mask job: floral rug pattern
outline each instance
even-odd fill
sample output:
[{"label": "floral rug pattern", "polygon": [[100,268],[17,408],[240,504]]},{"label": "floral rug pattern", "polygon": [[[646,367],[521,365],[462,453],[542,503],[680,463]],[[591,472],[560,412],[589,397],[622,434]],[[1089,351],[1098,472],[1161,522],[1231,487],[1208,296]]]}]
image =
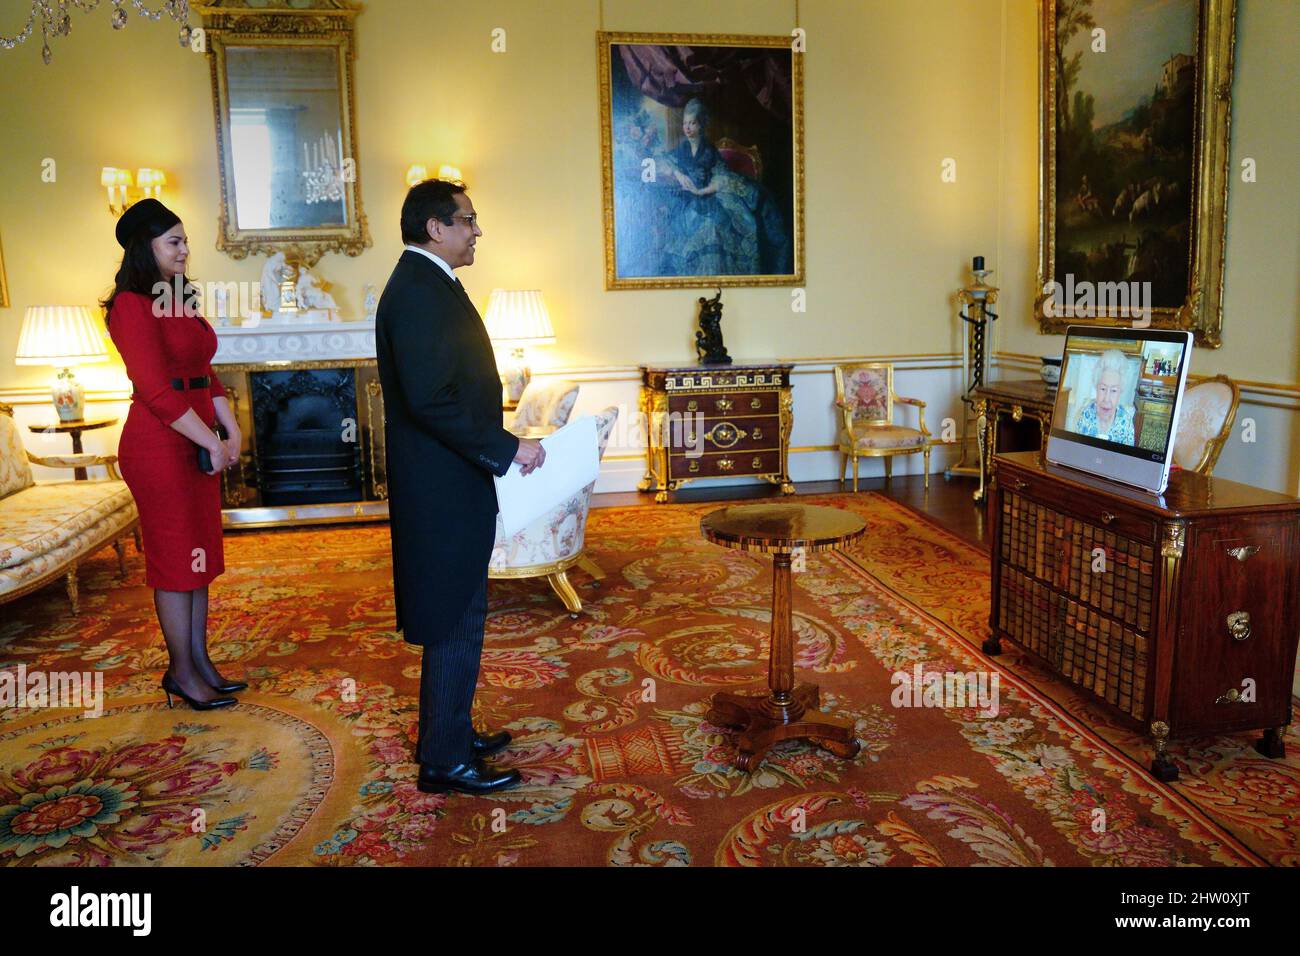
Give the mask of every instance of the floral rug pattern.
[{"label": "floral rug pattern", "polygon": [[[493,581],[475,724],[510,731],[515,740],[496,762],[521,769],[524,785],[488,798],[421,794],[413,760],[420,654],[394,633],[388,531],[384,524],[227,535],[226,572],[213,586],[209,641],[224,673],[251,681],[237,708],[206,714],[167,708],[157,682],[167,663],[139,556],[131,552],[124,581],[109,550],[81,568],[83,614],[72,618],[61,591],[53,587],[5,607],[0,630],[0,668],[103,673],[104,716],[85,719],[78,710],[10,708],[0,711],[0,865],[175,865],[1024,866],[1295,865],[1300,862],[1300,760],[1260,758],[1247,735],[1174,743],[1184,778],[1169,786],[1150,778],[1146,740],[1114,723],[1011,650],[992,660],[979,651],[989,616],[986,555],[883,496],[867,493],[799,499],[853,510],[869,522],[865,541],[851,553],[811,556],[793,579],[797,673],[821,687],[821,708],[852,719],[862,753],[845,762],[802,740],[780,744],[751,775],[734,770],[731,738],[705,719],[712,692],[765,690],[771,581],[769,560],[712,546],[699,537],[699,519],[718,505],[641,506],[593,510],[587,535],[589,553],[608,575],[598,586],[576,573],[585,613],[571,619],[544,581]],[[975,707],[894,707],[894,673],[925,671],[998,673],[1001,691],[996,716]]]}]

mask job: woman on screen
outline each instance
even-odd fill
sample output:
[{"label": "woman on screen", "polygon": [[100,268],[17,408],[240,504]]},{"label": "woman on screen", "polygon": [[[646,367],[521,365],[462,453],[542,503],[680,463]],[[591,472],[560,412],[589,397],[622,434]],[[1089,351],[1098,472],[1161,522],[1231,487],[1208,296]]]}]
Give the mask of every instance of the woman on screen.
[{"label": "woman on screen", "polygon": [[1120,402],[1125,374],[1125,358],[1122,352],[1116,349],[1110,349],[1102,353],[1094,371],[1094,396],[1079,412],[1075,430],[1078,434],[1133,446],[1135,441],[1133,405]]}]

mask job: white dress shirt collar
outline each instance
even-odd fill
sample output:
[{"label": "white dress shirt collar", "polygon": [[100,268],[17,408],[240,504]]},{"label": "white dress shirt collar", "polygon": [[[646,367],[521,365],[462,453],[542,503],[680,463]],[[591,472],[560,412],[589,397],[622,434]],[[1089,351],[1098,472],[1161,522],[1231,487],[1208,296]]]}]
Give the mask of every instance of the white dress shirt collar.
[{"label": "white dress shirt collar", "polygon": [[459,282],[452,269],[445,261],[435,254],[419,246],[412,244],[407,244],[404,249],[418,253],[428,258],[437,265],[455,282]]}]

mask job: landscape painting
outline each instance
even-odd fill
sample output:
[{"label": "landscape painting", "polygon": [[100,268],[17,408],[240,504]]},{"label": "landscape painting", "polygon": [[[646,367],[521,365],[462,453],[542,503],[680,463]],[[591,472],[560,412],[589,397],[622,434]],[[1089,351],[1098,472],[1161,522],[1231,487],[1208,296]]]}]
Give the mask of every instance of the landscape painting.
[{"label": "landscape painting", "polygon": [[[1204,93],[1210,76],[1231,78],[1232,3],[1213,0],[1042,0],[1044,156],[1039,316],[1044,331],[1060,331],[1068,323],[1088,320],[1112,325],[1142,316],[1158,326],[1196,329],[1199,344],[1217,345],[1221,280],[1227,123],[1226,98],[1207,103]],[[1062,317],[1060,291],[1089,287],[1088,308]],[[1106,284],[1124,283],[1124,297],[1105,297]]]}]

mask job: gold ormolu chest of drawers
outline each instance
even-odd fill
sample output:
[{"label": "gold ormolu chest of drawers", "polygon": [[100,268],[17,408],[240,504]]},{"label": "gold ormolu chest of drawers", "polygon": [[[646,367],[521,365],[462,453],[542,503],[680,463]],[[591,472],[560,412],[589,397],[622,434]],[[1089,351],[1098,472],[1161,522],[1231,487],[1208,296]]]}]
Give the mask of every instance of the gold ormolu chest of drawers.
[{"label": "gold ormolu chest of drawers", "polygon": [[1176,780],[1179,771],[1166,752],[1166,739],[1263,729],[1255,750],[1270,758],[1284,757],[1283,732],[1290,721],[1292,686],[1300,628],[1300,499],[1186,471],[1173,471],[1165,495],[1156,496],[1042,462],[1037,451],[994,456],[995,477],[989,507],[992,572],[991,634],[983,650],[996,655],[1007,638],[1091,698],[1107,706],[1123,725],[1150,730],[1155,745],[1152,773],[1163,781]]},{"label": "gold ormolu chest of drawers", "polygon": [[646,474],[637,487],[642,491],[656,491],[655,501],[661,503],[683,483],[703,478],[757,477],[780,485],[784,494],[795,493],[788,474],[788,447],[793,415],[791,365],[770,363],[736,365],[642,366],[641,411],[647,423]]}]

